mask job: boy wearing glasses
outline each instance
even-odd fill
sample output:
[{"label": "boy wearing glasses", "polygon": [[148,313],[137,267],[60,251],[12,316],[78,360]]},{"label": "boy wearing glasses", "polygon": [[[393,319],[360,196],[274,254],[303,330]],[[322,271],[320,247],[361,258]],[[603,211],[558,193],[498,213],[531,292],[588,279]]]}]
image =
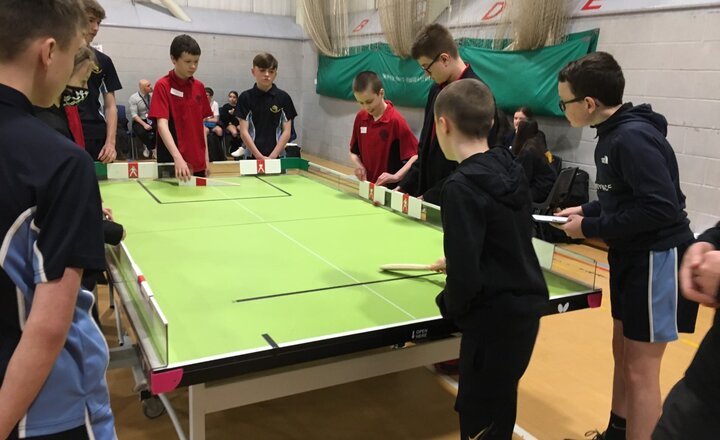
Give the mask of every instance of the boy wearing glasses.
[{"label": "boy wearing glasses", "polygon": [[558,90],[561,108],[573,127],[592,126],[597,129],[598,141],[595,151],[597,201],[563,210],[557,215],[568,216],[568,222],[560,227],[572,238],[597,237],[607,241],[611,284],[611,311],[613,319],[613,353],[615,362],[611,412],[607,430],[594,438],[605,440],[650,438],[661,412],[659,374],[662,357],[667,343],[678,339],[678,332],[693,332],[698,306],[678,294],[678,263],[693,239],[685,209],[685,197],[681,191],[676,157],[667,139],[667,120],[646,104],[636,106],[622,102],[625,81],[621,68],[609,53],[596,52],[568,64],[559,74]]},{"label": "boy wearing glasses", "polygon": [[[435,133],[434,112],[433,107],[437,96],[443,88],[454,81],[467,78],[480,79],[470,66],[464,62],[459,55],[457,46],[448,29],[438,24],[431,24],[423,28],[416,37],[411,50],[411,55],[425,72],[435,82],[429,91],[418,149],[419,154],[417,159],[397,188],[399,190],[421,198],[433,204],[440,204],[440,190],[445,179],[456,167],[457,163],[446,159],[441,150]],[[497,111],[494,112],[494,122],[488,137],[488,142],[491,147],[496,145],[498,121]]]}]

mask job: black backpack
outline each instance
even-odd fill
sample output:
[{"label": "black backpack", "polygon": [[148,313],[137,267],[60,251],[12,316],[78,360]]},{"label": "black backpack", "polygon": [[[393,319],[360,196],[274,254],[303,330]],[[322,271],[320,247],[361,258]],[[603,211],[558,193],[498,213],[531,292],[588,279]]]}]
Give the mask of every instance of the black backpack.
[{"label": "black backpack", "polygon": [[578,206],[589,202],[589,174],[585,171],[581,169],[578,169],[569,194],[567,198],[559,207],[564,208]]},{"label": "black backpack", "polygon": [[[589,173],[579,168],[576,173],[569,193],[566,199],[558,205],[560,208],[564,208],[582,205],[589,202]],[[537,232],[537,236],[548,242],[555,243],[582,243],[583,239],[574,239],[570,238],[562,231],[547,224],[541,223],[536,223]]]}]

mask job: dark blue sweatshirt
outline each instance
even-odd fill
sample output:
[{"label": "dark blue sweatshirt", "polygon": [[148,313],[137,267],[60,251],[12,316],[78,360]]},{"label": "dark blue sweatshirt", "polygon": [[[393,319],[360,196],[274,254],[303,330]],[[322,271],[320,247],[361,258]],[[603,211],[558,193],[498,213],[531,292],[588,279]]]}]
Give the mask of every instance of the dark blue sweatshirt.
[{"label": "dark blue sweatshirt", "polygon": [[626,103],[604,122],[596,126],[598,141],[595,151],[595,162],[597,169],[596,183],[598,199],[582,206],[585,218],[582,224],[583,235],[602,238],[612,249],[643,250],[666,250],[693,239],[685,209],[685,197],[680,188],[678,165],[673,149],[667,140],[667,120],[660,114],[653,112],[650,105],[646,104],[633,107],[631,103]]},{"label": "dark blue sweatshirt", "polygon": [[441,211],[444,236],[444,248],[447,264],[446,288],[435,298],[442,315],[451,320],[463,331],[477,327],[488,314],[504,319],[538,318],[548,299],[548,290],[532,244],[532,221],[529,214],[531,203],[527,180],[521,166],[515,162],[512,153],[507,148],[494,148],[485,153],[478,153],[464,160],[446,180],[441,191]]},{"label": "dark blue sweatshirt", "polygon": [[[718,398],[720,392],[720,314],[716,312],[712,326],[703,340],[696,354],[685,375],[685,379],[688,385],[704,403],[711,406],[716,411],[720,410],[720,402]],[[712,244],[716,250],[720,250],[720,222],[715,227],[708,230],[701,235],[697,240]]]}]

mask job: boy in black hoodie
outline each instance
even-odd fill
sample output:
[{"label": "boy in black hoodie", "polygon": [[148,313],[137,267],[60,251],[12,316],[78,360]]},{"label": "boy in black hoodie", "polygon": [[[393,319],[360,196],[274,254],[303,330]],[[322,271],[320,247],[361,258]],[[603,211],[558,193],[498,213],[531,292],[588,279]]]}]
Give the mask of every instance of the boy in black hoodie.
[{"label": "boy in black hoodie", "polygon": [[[670,440],[684,438],[699,440],[717,439],[720,428],[720,374],[720,315],[716,311],[712,326],[703,340],[683,379],[678,382],[668,395],[663,406],[663,413],[653,434],[653,440]],[[714,308],[720,306],[718,295],[720,291],[720,222],[715,227],[705,231],[685,253],[679,275],[683,295],[689,299]]]},{"label": "boy in black hoodie", "polygon": [[598,142],[595,151],[597,201],[563,210],[558,215],[570,217],[562,229],[572,238],[599,237],[609,244],[608,260],[610,268],[611,308],[613,320],[613,352],[615,363],[611,414],[606,432],[595,437],[606,440],[649,438],[661,412],[659,375],[661,360],[668,341],[678,340],[678,332],[694,332],[697,305],[678,295],[677,271],[679,262],[693,238],[685,210],[685,197],[680,188],[678,166],[673,150],[666,138],[667,120],[646,104],[634,107],[631,103],[622,104],[624,79],[621,68],[609,53],[596,52],[568,64],[559,74],[560,107],[574,128],[589,125],[597,128]]},{"label": "boy in black hoodie", "polygon": [[[431,24],[424,27],[415,38],[411,51],[412,56],[434,83],[430,89],[425,109],[424,120],[418,147],[418,157],[396,189],[421,198],[430,203],[439,204],[440,192],[444,180],[455,168],[457,164],[443,156],[436,137],[433,107],[437,96],[443,88],[457,80],[467,78],[480,79],[471,66],[463,61],[459,54],[457,46],[449,30],[439,24]],[[492,114],[494,122],[487,136],[489,145],[495,146],[499,118],[496,111]]]},{"label": "boy in black hoodie", "polygon": [[[454,321],[462,331],[459,368],[460,378],[455,410],[459,413],[462,439],[510,439],[514,428],[517,404],[517,386],[528,365],[538,332],[541,309],[548,299],[548,291],[531,241],[530,194],[522,167],[514,161],[512,153],[504,148],[489,149],[487,138],[492,127],[495,110],[493,95],[485,84],[475,79],[464,79],[453,82],[442,90],[433,105],[437,137],[445,157],[460,164],[446,180],[441,190],[441,205],[447,278],[445,287],[436,300],[443,316]],[[437,268],[443,269],[442,259]]]}]

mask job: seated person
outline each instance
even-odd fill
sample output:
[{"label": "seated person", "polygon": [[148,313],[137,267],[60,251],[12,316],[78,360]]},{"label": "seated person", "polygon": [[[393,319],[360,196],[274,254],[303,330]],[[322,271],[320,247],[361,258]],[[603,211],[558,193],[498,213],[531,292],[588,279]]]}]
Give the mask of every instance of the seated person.
[{"label": "seated person", "polygon": [[[36,116],[62,135],[73,141],[84,150],[85,144],[81,121],[77,107],[88,95],[88,80],[96,65],[95,53],[88,47],[82,47],[76,55],[72,74],[63,93],[55,99],[53,106],[46,108],[35,107]],[[103,207],[102,213],[98,211],[98,216],[103,216],[103,225],[104,243],[114,245],[118,245],[125,236],[125,231],[122,225],[112,221],[112,210]],[[86,290],[94,290],[100,273],[88,270],[83,273],[81,284]],[[96,308],[92,311],[96,314]]]},{"label": "seated person", "polygon": [[239,129],[245,148],[239,149],[231,155],[238,157],[244,154],[246,158],[265,159],[274,159],[286,156],[285,147],[291,136],[292,120],[298,116],[292,99],[288,93],[278,88],[274,82],[277,76],[278,60],[270,53],[260,53],[254,57],[251,71],[256,81],[253,88],[243,91],[238,100],[240,124]]},{"label": "seated person", "polygon": [[[209,87],[205,87],[205,92],[213,114],[214,115],[204,118],[204,132],[208,142],[208,152],[210,161],[220,161],[225,159],[225,155],[222,151],[221,140],[224,134],[223,129],[219,122],[220,122],[219,104],[213,99],[214,93],[213,89]],[[215,135],[210,137],[210,131]]]},{"label": "seated person", "polygon": [[355,176],[362,181],[369,181],[392,189],[401,181],[417,158],[418,141],[405,120],[389,100],[384,99],[385,93],[381,80],[374,72],[365,71],[358,74],[352,83],[353,93],[361,109],[356,115],[350,145],[350,157],[355,166]]},{"label": "seated person", "polygon": [[509,138],[512,139],[514,132],[514,126],[510,122],[508,117],[505,112],[499,108],[497,109],[498,119],[498,125],[497,129],[496,144],[492,147],[499,146],[510,147],[505,144],[505,139]]},{"label": "seated person", "polygon": [[516,135],[518,128],[519,122],[529,120],[535,116],[530,107],[525,106],[521,106],[514,112],[513,119],[513,129],[503,137],[503,143],[507,148],[511,148],[514,144],[514,139]]},{"label": "seated person", "polygon": [[155,158],[155,128],[147,116],[152,96],[152,85],[148,79],[141,79],[138,85],[138,92],[131,95],[128,101],[132,124],[132,128],[133,132],[143,144],[144,148],[143,153],[143,157],[149,157],[151,150]]},{"label": "seated person", "polygon": [[545,136],[538,128],[537,122],[533,120],[519,121],[516,135],[512,147],[512,151],[516,157],[516,161],[521,164],[525,172],[530,187],[531,195],[533,202],[538,203],[543,202],[549,194],[553,186],[557,176],[555,172],[551,167],[544,153],[547,149],[545,143]]},{"label": "seated person", "polygon": [[237,114],[239,114],[238,105],[238,92],[233,90],[228,93],[228,102],[221,107],[219,113],[220,121],[225,130],[231,137],[231,151],[237,150],[242,144],[240,133],[238,129],[239,121]]}]

